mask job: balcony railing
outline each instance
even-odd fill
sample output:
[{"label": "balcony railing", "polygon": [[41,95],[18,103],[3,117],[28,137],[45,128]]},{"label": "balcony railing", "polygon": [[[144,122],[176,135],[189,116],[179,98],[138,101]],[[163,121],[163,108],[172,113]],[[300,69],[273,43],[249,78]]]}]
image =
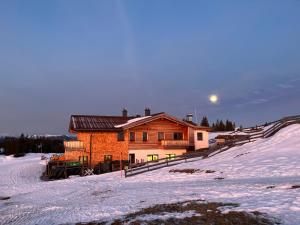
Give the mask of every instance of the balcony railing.
[{"label": "balcony railing", "polygon": [[161,143],[162,146],[167,147],[185,147],[189,146],[189,141],[187,140],[162,140]]},{"label": "balcony railing", "polygon": [[72,151],[76,150],[77,151],[84,150],[84,143],[81,141],[64,141],[64,147],[66,151],[71,151],[74,150]]}]

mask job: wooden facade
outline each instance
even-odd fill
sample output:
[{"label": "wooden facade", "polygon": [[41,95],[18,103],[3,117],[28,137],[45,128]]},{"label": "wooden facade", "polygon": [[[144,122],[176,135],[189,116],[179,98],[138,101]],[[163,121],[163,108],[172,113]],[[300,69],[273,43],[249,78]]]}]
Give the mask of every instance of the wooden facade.
[{"label": "wooden facade", "polygon": [[[135,136],[135,140],[133,141],[129,141],[129,150],[140,149],[162,149],[167,148],[167,145],[162,145],[162,141],[165,140],[174,140],[174,133],[182,133],[182,140],[188,140],[188,127],[178,124],[175,123],[163,118],[164,119],[160,119],[150,122],[149,123],[132,128],[129,129],[129,132],[134,132]],[[148,135],[147,141],[143,141],[143,132],[147,132],[147,137]],[[161,140],[158,139],[158,134],[159,132],[163,133],[163,139]]]}]

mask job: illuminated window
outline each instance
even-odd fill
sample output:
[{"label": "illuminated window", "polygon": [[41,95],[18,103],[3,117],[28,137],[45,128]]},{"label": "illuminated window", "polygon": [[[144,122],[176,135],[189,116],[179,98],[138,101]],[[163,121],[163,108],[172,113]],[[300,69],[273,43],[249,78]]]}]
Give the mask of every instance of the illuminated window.
[{"label": "illuminated window", "polygon": [[176,157],[176,155],[174,154],[166,154],[166,158],[169,160],[177,158]]},{"label": "illuminated window", "polygon": [[112,161],[112,155],[104,155],[104,160],[105,162],[110,161]]},{"label": "illuminated window", "polygon": [[147,155],[147,161],[158,161],[159,158],[157,154],[153,154],[155,155]]},{"label": "illuminated window", "polygon": [[79,156],[79,160],[81,164],[84,164],[88,162],[88,156]]}]

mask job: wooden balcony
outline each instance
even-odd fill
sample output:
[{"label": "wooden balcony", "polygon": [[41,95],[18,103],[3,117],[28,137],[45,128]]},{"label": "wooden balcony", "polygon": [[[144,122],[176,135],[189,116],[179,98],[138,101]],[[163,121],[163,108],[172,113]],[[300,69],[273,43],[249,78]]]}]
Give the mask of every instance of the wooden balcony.
[{"label": "wooden balcony", "polygon": [[172,148],[170,147],[174,148],[172,147],[179,148],[185,148],[189,146],[189,141],[187,140],[163,140],[162,139],[161,144],[164,148]]},{"label": "wooden balcony", "polygon": [[84,151],[85,149],[84,147],[84,143],[81,141],[64,141],[64,145],[65,151]]}]

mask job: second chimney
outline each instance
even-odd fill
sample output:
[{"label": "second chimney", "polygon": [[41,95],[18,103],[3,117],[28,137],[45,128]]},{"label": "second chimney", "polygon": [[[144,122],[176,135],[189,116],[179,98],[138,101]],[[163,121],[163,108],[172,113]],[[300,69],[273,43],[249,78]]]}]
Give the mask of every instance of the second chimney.
[{"label": "second chimney", "polygon": [[193,114],[187,114],[186,117],[186,121],[191,122],[193,121]]},{"label": "second chimney", "polygon": [[126,108],[123,108],[122,112],[122,116],[125,117],[129,116],[128,115],[128,112]]},{"label": "second chimney", "polygon": [[151,113],[150,108],[145,108],[145,116],[150,116]]}]

